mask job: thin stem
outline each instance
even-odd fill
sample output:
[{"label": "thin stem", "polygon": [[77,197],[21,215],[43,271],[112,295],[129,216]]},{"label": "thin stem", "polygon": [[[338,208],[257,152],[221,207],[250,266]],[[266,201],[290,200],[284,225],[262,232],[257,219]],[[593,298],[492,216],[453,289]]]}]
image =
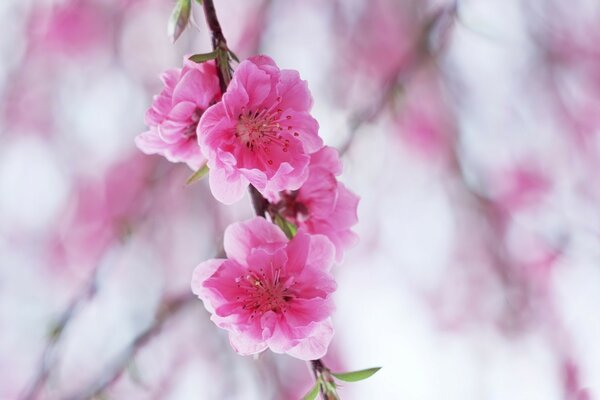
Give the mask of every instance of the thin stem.
[{"label": "thin stem", "polygon": [[214,5],[213,0],[203,0],[203,6],[206,22],[211,33],[211,39],[213,50],[217,50],[217,69],[221,90],[224,94],[231,79],[231,70],[229,64],[229,56],[227,42],[221,28]]},{"label": "thin stem", "polygon": [[93,298],[97,292],[98,284],[98,278],[101,266],[97,264],[92,273],[88,281],[84,286],[81,292],[73,298],[67,307],[54,324],[50,333],[48,341],[45,347],[37,369],[36,375],[21,398],[25,400],[30,400],[36,398],[46,383],[50,374],[50,372],[56,360],[57,353],[57,349],[63,337],[64,332],[76,314],[78,309],[87,301]]},{"label": "thin stem", "polygon": [[323,400],[340,400],[335,390],[335,382],[329,368],[326,367],[324,363],[321,359],[314,360],[308,361],[309,367],[312,371],[316,383],[319,384],[319,391]]},{"label": "thin stem", "polygon": [[456,3],[439,10],[426,20],[421,30],[416,36],[413,46],[415,50],[415,58],[409,62],[399,65],[384,82],[381,94],[374,102],[364,109],[358,111],[351,115],[348,123],[346,140],[339,147],[339,153],[342,156],[349,151],[361,127],[365,124],[371,122],[377,118],[384,109],[387,104],[393,99],[396,91],[404,85],[422,68],[430,61],[436,58],[442,50],[442,48],[430,48],[428,41],[433,31],[443,18],[449,15],[456,15]]}]

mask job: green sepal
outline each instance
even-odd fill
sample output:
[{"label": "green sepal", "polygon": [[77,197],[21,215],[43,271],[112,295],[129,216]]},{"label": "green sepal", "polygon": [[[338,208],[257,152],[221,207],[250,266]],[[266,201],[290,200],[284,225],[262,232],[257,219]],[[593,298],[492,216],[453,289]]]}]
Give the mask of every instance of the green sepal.
[{"label": "green sepal", "polygon": [[348,382],[355,382],[363,380],[368,378],[375,374],[375,373],[381,369],[381,367],[374,367],[374,368],[342,373],[332,373],[333,376],[340,380]]},{"label": "green sepal", "polygon": [[205,164],[195,172],[186,180],[186,184],[191,184],[201,179],[209,172],[209,168],[207,164]]},{"label": "green sepal", "polygon": [[290,222],[284,218],[279,214],[275,214],[274,218],[274,222],[285,234],[288,238],[288,239],[292,239],[296,234],[297,233],[297,229],[296,225]]},{"label": "green sepal", "polygon": [[319,383],[317,382],[313,387],[303,398],[303,400],[312,400],[316,399],[319,393]]},{"label": "green sepal", "polygon": [[209,53],[195,54],[189,57],[189,61],[190,60],[197,63],[202,63],[207,61],[212,60],[217,58],[217,51],[215,50]]}]

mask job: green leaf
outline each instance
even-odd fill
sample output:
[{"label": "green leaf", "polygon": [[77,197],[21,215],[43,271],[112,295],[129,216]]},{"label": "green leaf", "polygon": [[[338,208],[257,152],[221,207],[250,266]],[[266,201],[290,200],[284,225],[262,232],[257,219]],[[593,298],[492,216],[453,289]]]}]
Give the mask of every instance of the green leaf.
[{"label": "green leaf", "polygon": [[168,35],[171,39],[173,43],[178,39],[187,26],[189,22],[191,11],[191,0],[178,0],[172,12],[168,22],[167,31]]},{"label": "green leaf", "polygon": [[296,225],[290,222],[284,218],[279,214],[274,215],[274,221],[286,235],[289,239],[293,238],[296,234],[297,233],[297,229]]},{"label": "green leaf", "polygon": [[371,368],[357,371],[341,373],[332,373],[332,375],[339,379],[343,381],[350,382],[354,382],[363,380],[368,378],[375,374],[375,373],[381,369],[381,367],[374,367],[376,368]]},{"label": "green leaf", "polygon": [[203,0],[196,0],[199,5],[203,5]]},{"label": "green leaf", "polygon": [[313,387],[303,398],[303,400],[312,400],[316,399],[318,394],[319,394],[319,383],[316,383]]},{"label": "green leaf", "polygon": [[186,184],[191,184],[201,179],[209,172],[209,168],[207,164],[203,166],[195,172],[187,179]]},{"label": "green leaf", "polygon": [[217,58],[217,51],[215,50],[209,53],[197,54],[196,54],[189,57],[189,60],[193,61],[197,63],[201,63],[205,62],[209,60],[212,60]]}]

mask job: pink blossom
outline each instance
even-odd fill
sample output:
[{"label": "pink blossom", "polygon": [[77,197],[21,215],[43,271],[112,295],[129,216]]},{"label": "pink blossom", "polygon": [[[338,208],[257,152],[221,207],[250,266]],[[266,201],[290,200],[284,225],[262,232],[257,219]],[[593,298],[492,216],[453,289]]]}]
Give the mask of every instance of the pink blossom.
[{"label": "pink blossom", "polygon": [[168,69],[161,78],[165,87],[159,95],[155,96],[152,106],[146,113],[145,120],[149,130],[136,136],[136,144],[145,154],[158,154],[162,155],[172,162],[186,162],[191,169],[199,169],[206,161],[199,149],[196,137],[196,128],[201,116],[209,106],[219,100],[220,92],[216,68],[213,62],[196,63],[185,58],[183,69]]},{"label": "pink blossom", "polygon": [[313,102],[306,82],[302,80],[296,70],[280,70],[270,57],[257,56],[240,63],[222,100],[204,113],[198,127],[198,138],[202,152],[207,159],[210,170],[210,186],[214,197],[227,205],[240,200],[249,182],[267,198],[274,199],[280,190],[297,190],[308,177],[309,155],[322,147],[322,141],[318,135],[318,122],[308,113]]},{"label": "pink blossom", "polygon": [[35,49],[44,53],[47,57],[57,54],[63,54],[68,56],[87,55],[91,50],[105,47],[110,43],[112,34],[115,30],[115,20],[109,8],[96,1],[82,0],[68,0],[55,3],[48,7],[44,7],[41,3],[32,11],[28,25],[29,44]]},{"label": "pink blossom", "polygon": [[313,154],[312,153],[309,168],[309,177],[299,190],[280,193],[280,201],[275,205],[274,209],[297,226],[304,229],[311,234],[323,234],[334,244],[336,251],[336,262],[342,262],[344,250],[356,242],[357,236],[350,228],[358,222],[357,209],[359,198],[335,178],[342,172],[342,166],[336,150],[330,147],[325,147]]},{"label": "pink blossom", "polygon": [[418,73],[414,74],[405,89],[406,93],[400,112],[396,116],[396,125],[403,141],[420,154],[429,158],[429,161],[446,161],[450,160],[455,138],[455,129],[450,109],[444,98],[443,93],[438,81],[437,72],[431,69],[423,69]]},{"label": "pink blossom", "polygon": [[520,161],[506,170],[502,170],[490,178],[493,182],[492,193],[495,201],[500,207],[506,211],[516,211],[539,205],[545,196],[549,194],[552,188],[552,183],[550,178],[541,167],[531,162],[525,161]]},{"label": "pink blossom", "polygon": [[230,344],[239,354],[246,355],[260,352],[268,348],[277,353],[285,353],[301,359],[316,359],[324,355],[333,335],[330,317],[333,310],[333,304],[330,295],[337,287],[329,271],[333,261],[334,249],[330,241],[322,235],[309,235],[301,230],[289,241],[278,227],[262,218],[256,217],[250,220],[230,225],[225,231],[224,246],[228,258],[208,260],[195,269],[192,281],[192,289],[199,297],[212,315],[212,320],[220,327],[229,331]]}]

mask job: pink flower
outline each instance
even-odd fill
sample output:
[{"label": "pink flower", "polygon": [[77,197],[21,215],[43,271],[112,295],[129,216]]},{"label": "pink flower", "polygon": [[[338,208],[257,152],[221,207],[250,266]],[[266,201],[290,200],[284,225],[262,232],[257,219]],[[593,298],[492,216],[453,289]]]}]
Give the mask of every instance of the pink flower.
[{"label": "pink flower", "polygon": [[115,20],[110,8],[100,2],[87,0],[67,0],[59,2],[49,2],[50,6],[39,5],[32,10],[28,24],[28,45],[43,53],[45,60],[52,56],[62,54],[70,57],[88,55],[93,50],[110,47],[112,33],[116,31]]},{"label": "pink flower", "polygon": [[279,191],[297,189],[307,180],[309,155],[322,147],[322,141],[318,135],[318,123],[309,113],[312,101],[306,82],[302,80],[296,70],[280,70],[270,58],[265,56],[256,56],[240,63],[222,100],[207,110],[201,118],[198,128],[198,139],[203,155],[207,158],[210,169],[210,187],[215,198],[228,205],[240,199],[249,183],[270,199],[274,199]]},{"label": "pink flower", "polygon": [[136,144],[145,154],[158,154],[162,155],[172,162],[185,162],[194,170],[200,168],[206,161],[199,149],[196,137],[196,128],[201,116],[209,106],[219,100],[220,92],[218,78],[214,62],[196,63],[184,58],[184,65],[182,69],[171,69],[166,71],[161,78],[165,87],[159,95],[155,96],[151,108],[147,111],[145,120],[149,130],[136,136]]},{"label": "pink flower", "polygon": [[268,348],[277,353],[285,353],[301,359],[317,359],[324,355],[333,335],[333,330],[330,319],[333,307],[330,295],[337,287],[329,271],[333,261],[334,249],[329,240],[320,235],[309,235],[302,231],[289,241],[278,227],[262,218],[256,217],[250,220],[230,225],[225,231],[224,246],[228,259],[215,259],[204,262],[195,269],[192,281],[192,290],[201,299],[217,325],[228,331],[231,345],[239,354],[246,355],[260,352]]},{"label": "pink flower", "polygon": [[323,234],[335,245],[337,262],[342,262],[344,250],[356,242],[358,237],[350,228],[358,222],[357,209],[359,198],[345,187],[342,183],[338,182],[336,178],[342,171],[342,166],[336,150],[330,147],[325,147],[313,154],[312,153],[309,168],[309,177],[299,190],[283,192],[280,196],[280,201],[274,206],[275,210],[297,226],[304,229],[311,234]]}]

